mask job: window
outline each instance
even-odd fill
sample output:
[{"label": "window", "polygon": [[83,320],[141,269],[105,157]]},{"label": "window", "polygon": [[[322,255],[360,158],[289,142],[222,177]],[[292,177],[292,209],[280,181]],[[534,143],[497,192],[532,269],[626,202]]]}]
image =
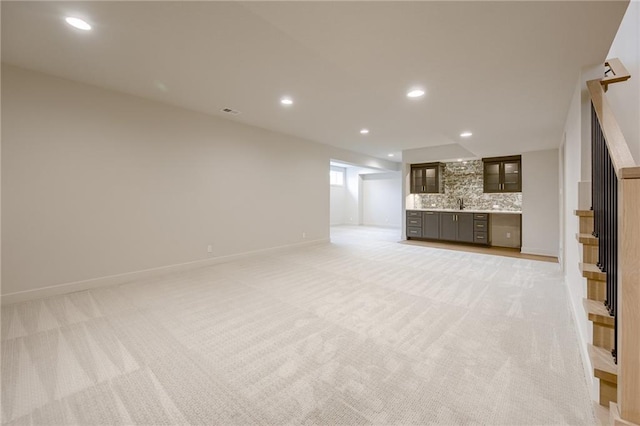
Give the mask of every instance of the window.
[{"label": "window", "polygon": [[344,181],[345,169],[340,167],[331,166],[330,171],[330,185],[335,186],[344,186]]}]

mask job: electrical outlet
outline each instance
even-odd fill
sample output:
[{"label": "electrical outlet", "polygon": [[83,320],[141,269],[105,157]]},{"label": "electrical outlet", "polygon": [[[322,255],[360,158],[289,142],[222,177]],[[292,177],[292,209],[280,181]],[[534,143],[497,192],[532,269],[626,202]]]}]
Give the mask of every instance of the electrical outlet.
[{"label": "electrical outlet", "polygon": [[212,253],[213,252],[212,245],[208,245],[207,247],[207,251],[208,253]]},{"label": "electrical outlet", "polygon": [[507,238],[511,238],[511,233],[509,232],[507,232],[506,236]]}]

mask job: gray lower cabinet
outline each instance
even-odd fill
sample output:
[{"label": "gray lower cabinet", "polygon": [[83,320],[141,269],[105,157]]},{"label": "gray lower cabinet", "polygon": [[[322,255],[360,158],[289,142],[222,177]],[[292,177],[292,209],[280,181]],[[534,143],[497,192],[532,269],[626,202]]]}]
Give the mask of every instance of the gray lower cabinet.
[{"label": "gray lower cabinet", "polygon": [[439,238],[443,240],[454,241],[457,239],[457,225],[455,220],[456,214],[454,213],[442,212],[444,213],[440,213],[440,234]]},{"label": "gray lower cabinet", "polygon": [[481,244],[490,244],[489,221],[489,215],[485,213],[474,213],[474,242]]},{"label": "gray lower cabinet", "polygon": [[423,214],[422,237],[432,239],[438,239],[440,230],[440,215],[438,212],[428,211],[424,211]]},{"label": "gray lower cabinet", "polygon": [[439,214],[441,215],[440,231],[440,239],[449,241],[474,242],[474,220],[473,213],[455,213],[443,212]]},{"label": "gray lower cabinet", "polygon": [[419,211],[407,211],[406,218],[407,233],[407,237],[422,238],[422,232],[423,212]]},{"label": "gray lower cabinet", "polygon": [[406,234],[408,238],[422,238],[434,240],[455,241],[460,242],[481,244],[486,245],[490,244],[488,232],[488,214],[484,213],[449,212],[427,211],[408,211],[406,217]]},{"label": "gray lower cabinet", "polygon": [[458,231],[457,237],[456,241],[467,242],[474,242],[474,213],[456,213],[456,219]]}]

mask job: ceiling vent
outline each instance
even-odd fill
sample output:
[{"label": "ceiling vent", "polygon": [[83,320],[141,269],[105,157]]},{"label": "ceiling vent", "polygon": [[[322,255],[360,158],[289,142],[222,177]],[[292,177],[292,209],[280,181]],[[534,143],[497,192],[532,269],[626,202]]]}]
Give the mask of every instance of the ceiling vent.
[{"label": "ceiling vent", "polygon": [[222,108],[221,111],[228,114],[235,115],[240,114],[240,112],[232,109],[230,108]]}]

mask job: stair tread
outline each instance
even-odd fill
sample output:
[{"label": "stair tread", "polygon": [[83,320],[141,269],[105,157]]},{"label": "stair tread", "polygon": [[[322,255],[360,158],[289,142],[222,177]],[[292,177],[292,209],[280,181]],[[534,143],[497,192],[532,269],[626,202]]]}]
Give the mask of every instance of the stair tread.
[{"label": "stair tread", "polygon": [[595,376],[601,379],[612,383],[617,384],[618,368],[613,359],[612,355],[608,350],[589,344],[588,349],[589,355]]},{"label": "stair tread", "polygon": [[583,277],[593,279],[599,280],[603,281],[606,280],[606,273],[602,272],[595,264],[585,263],[580,263],[579,266],[582,273]]},{"label": "stair tread", "polygon": [[610,326],[614,327],[614,319],[609,313],[603,302],[586,299],[583,299],[583,304],[584,308],[588,315],[589,320],[601,324]]},{"label": "stair tread", "polygon": [[576,238],[580,243],[588,245],[598,245],[598,238],[593,236],[593,235],[586,233],[576,233]]},{"label": "stair tread", "polygon": [[589,217],[593,217],[593,211],[591,210],[574,210],[574,214],[577,216]]},{"label": "stair tread", "polygon": [[581,269],[582,271],[589,272],[601,272],[599,268],[594,264],[588,263],[580,263]]}]

